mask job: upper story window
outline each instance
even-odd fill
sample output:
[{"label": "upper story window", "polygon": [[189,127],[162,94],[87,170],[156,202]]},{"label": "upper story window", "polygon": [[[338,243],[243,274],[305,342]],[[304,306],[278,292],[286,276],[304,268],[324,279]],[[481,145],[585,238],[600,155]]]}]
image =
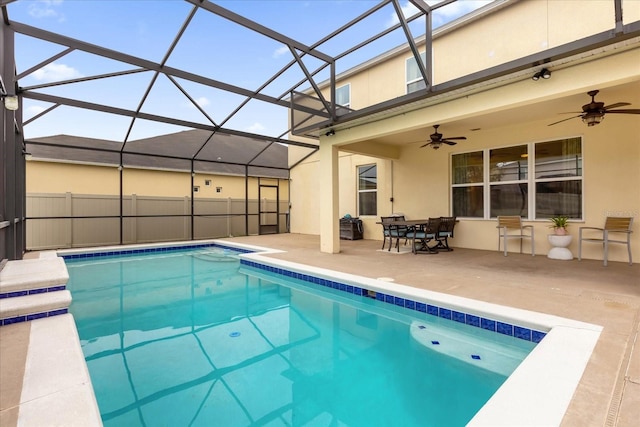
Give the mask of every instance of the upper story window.
[{"label": "upper story window", "polygon": [[582,187],[582,166],[581,137],[572,138],[493,149],[453,155],[451,159],[452,167],[452,214],[461,217],[494,218],[500,215],[517,215],[527,219],[545,219],[558,215],[564,215],[574,219],[582,219],[583,194]]},{"label": "upper story window", "polygon": [[358,179],[358,215],[363,216],[373,216],[377,215],[377,164],[361,165],[357,167]]},{"label": "upper story window", "polygon": [[336,104],[345,107],[350,108],[350,84],[347,84],[336,88]]},{"label": "upper story window", "polygon": [[[421,89],[425,89],[426,85],[418,67],[415,57],[412,56],[406,60],[406,93],[411,93]],[[424,64],[426,64],[426,54],[424,51],[420,56]]]}]

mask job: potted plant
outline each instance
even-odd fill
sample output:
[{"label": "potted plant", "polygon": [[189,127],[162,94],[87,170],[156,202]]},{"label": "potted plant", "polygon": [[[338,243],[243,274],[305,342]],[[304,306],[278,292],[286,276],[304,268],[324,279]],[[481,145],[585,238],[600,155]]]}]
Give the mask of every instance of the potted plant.
[{"label": "potted plant", "polygon": [[568,217],[561,215],[557,215],[549,219],[553,223],[549,227],[554,229],[555,235],[566,235],[567,233],[568,221]]}]

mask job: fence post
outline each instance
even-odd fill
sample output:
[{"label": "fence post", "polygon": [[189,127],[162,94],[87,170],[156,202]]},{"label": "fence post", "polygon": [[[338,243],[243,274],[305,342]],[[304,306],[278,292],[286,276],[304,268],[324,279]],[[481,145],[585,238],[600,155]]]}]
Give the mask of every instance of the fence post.
[{"label": "fence post", "polygon": [[184,225],[183,229],[184,235],[184,240],[191,240],[190,227],[190,205],[191,207],[190,201],[190,197],[185,195],[184,200],[184,205],[183,214],[185,215],[183,218]]},{"label": "fence post", "polygon": [[228,237],[232,237],[231,228],[231,223],[232,219],[231,215],[232,211],[232,201],[231,197],[227,197],[227,213],[226,217],[227,221],[227,235]]},{"label": "fence post", "polygon": [[131,235],[130,239],[133,243],[137,243],[137,225],[138,221],[137,214],[137,194],[131,194],[130,200],[131,208],[130,206],[131,212],[131,216],[130,220],[131,224]]},{"label": "fence post", "polygon": [[65,192],[65,216],[69,218],[66,222],[66,226],[67,230],[65,234],[66,234],[66,247],[71,248],[73,247],[73,219],[71,219],[73,213],[72,210],[72,192]]}]

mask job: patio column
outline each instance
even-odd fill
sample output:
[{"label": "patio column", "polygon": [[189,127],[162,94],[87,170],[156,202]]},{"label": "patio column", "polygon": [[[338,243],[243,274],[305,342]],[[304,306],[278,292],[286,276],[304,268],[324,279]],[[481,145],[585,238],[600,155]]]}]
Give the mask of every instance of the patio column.
[{"label": "patio column", "polygon": [[[326,253],[340,253],[339,226],[339,208],[338,204],[339,200],[338,148],[321,140],[319,151],[319,172],[320,179],[319,183],[320,209],[320,251]],[[309,191],[314,191],[314,189],[309,189]]]}]

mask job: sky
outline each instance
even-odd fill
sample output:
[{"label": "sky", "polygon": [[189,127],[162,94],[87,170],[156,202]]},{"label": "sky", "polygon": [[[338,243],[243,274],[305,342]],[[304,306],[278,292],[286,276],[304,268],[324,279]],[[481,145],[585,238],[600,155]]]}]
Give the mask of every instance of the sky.
[{"label": "sky", "polygon": [[[193,6],[181,0],[20,0],[7,6],[10,20],[22,23],[158,63],[162,61]],[[244,88],[256,90],[294,58],[287,46],[199,9],[167,60],[166,65]],[[288,130],[288,110],[253,99],[235,115],[229,116],[246,98],[177,78],[178,86],[161,74],[154,83],[141,108],[142,112],[210,124],[210,119],[226,128],[276,137]],[[235,0],[212,2],[288,37],[310,46],[379,2],[366,0]],[[131,118],[62,106],[34,120],[24,127],[25,138],[64,134],[119,141],[136,139],[186,130],[177,126],[137,119],[130,132]],[[153,73],[146,72],[73,84],[34,89],[39,92],[132,110],[136,110],[153,79]],[[20,79],[19,86],[26,87],[132,69],[134,66],[74,50]],[[320,52],[333,56],[397,23],[398,18],[390,4],[364,21],[319,47]],[[62,51],[65,47],[17,34],[15,51],[18,74]],[[388,36],[338,61],[336,66],[339,73],[406,42],[403,31],[397,30]],[[461,0],[433,12],[434,28],[486,4],[490,1]],[[305,77],[301,69],[293,67],[260,92],[279,98],[291,86]],[[25,99],[23,106],[23,121],[28,120],[51,106],[44,102]],[[308,55],[303,58],[306,69],[313,70],[323,62]],[[408,1],[400,1],[405,18],[417,11]],[[424,32],[424,21],[411,24],[412,36],[418,36]],[[206,114],[201,112],[181,91],[186,91]],[[329,78],[328,69],[317,76],[317,82]]]}]

